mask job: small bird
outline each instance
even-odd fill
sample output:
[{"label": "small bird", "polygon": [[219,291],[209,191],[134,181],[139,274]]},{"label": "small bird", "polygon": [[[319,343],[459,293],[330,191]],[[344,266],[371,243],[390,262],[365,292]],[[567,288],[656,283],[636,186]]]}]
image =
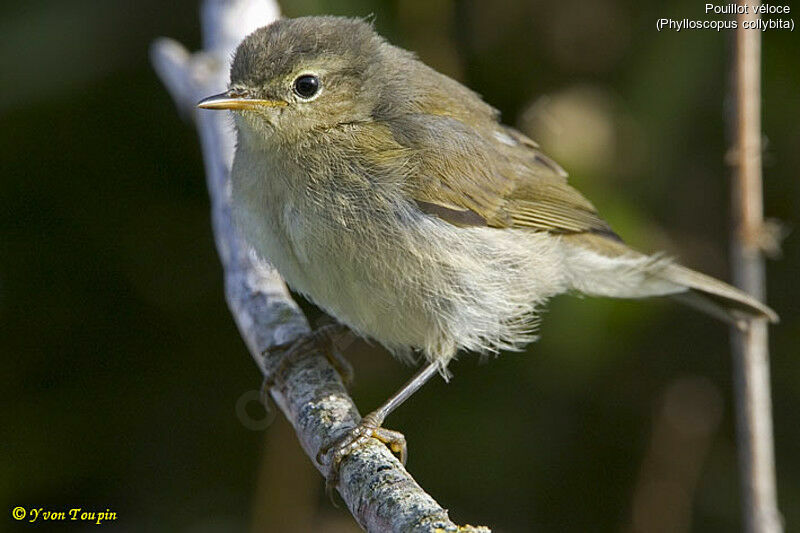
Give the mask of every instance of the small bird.
[{"label": "small bird", "polygon": [[340,461],[369,438],[376,437],[405,458],[405,438],[399,433],[382,428],[385,417],[436,373],[448,378],[447,366],[459,350],[485,353],[519,349],[535,339],[538,312],[549,298],[567,292],[626,299],[669,295],[742,327],[757,316],[777,321],[775,312],[746,294],[722,282],[681,266],[662,255],[646,255],[628,248],[588,200],[568,184],[566,172],[525,135],[499,122],[499,113],[468,88],[420,62],[413,54],[388,43],[364,20],[326,16],[280,20],[249,35],[237,48],[231,67],[229,91],[201,100],[199,108],[233,110],[238,140],[232,170],[232,200],[235,219],[246,241],[281,274],[287,283],[356,334],[377,341],[403,360],[421,354],[427,364],[410,382],[330,448],[329,487],[336,482]]}]

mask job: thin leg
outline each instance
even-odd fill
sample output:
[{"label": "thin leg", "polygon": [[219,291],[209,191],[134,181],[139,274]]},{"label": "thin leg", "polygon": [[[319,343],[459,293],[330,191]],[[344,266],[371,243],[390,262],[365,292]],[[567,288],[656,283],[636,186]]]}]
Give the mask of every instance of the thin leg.
[{"label": "thin leg", "polygon": [[382,425],[385,418],[418,390],[434,375],[439,371],[439,363],[433,362],[426,366],[413,377],[398,391],[392,396],[381,406],[370,414]]},{"label": "thin leg", "polygon": [[359,424],[343,437],[331,445],[321,450],[317,457],[318,462],[322,463],[322,459],[329,451],[333,450],[328,474],[326,482],[326,491],[333,500],[333,491],[338,481],[340,464],[345,457],[366,444],[370,439],[374,438],[387,445],[393,453],[398,454],[401,462],[405,465],[407,454],[407,448],[406,439],[401,433],[383,428],[382,424],[387,416],[412,395],[434,375],[439,371],[439,363],[433,362],[427,365],[381,406],[374,411],[363,417]]}]

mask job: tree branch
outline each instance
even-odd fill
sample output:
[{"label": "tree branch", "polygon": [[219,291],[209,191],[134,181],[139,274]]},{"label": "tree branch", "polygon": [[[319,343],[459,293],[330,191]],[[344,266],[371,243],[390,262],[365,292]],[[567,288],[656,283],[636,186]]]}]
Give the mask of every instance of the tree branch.
[{"label": "tree branch", "polygon": [[[204,156],[215,240],[224,271],[225,291],[227,302],[244,340],[264,376],[270,376],[278,364],[278,358],[264,355],[266,349],[293,341],[310,332],[309,324],[276,272],[258,261],[237,234],[231,218],[230,171],[235,142],[232,122],[225,113],[196,111],[195,104],[202,98],[225,90],[227,86],[229,63],[236,46],[248,33],[277,19],[280,11],[274,0],[204,0],[201,11],[204,51],[192,54],[174,40],[162,38],[153,43],[151,53],[153,66],[183,115],[193,117],[197,126]],[[449,519],[446,511],[420,487],[385,446],[374,440],[365,447],[348,456],[341,465],[339,492],[358,523],[370,532],[489,531],[485,528],[459,527]],[[271,395],[293,426],[305,451],[314,460],[321,448],[358,424],[360,416],[337,374],[325,358],[318,352],[285,369],[279,387],[272,387]],[[314,463],[326,475],[328,466]]]},{"label": "tree branch", "polygon": [[[758,14],[738,14],[734,59],[734,73],[735,119],[732,124],[734,143],[731,153],[734,157],[733,186],[733,213],[732,258],[735,285],[763,301],[765,296],[765,268],[761,244],[765,233],[763,215],[761,147],[761,80],[760,75],[761,31],[756,29],[744,29],[744,22],[758,20]],[[733,330],[734,362],[739,460],[745,530],[750,533],[776,533],[784,530],[776,500],[775,472],[770,383],[767,319],[753,320],[746,331]],[[740,5],[755,5],[759,3],[740,0]]]}]

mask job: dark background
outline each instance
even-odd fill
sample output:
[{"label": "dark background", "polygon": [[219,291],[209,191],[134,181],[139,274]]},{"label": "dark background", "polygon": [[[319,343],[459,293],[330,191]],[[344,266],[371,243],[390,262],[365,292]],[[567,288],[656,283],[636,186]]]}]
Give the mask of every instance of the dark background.
[{"label": "dark background", "polygon": [[[15,526],[9,514],[14,506],[117,511],[118,521],[102,527],[115,531],[354,531],[353,519],[325,501],[321,478],[305,458],[282,416],[265,431],[252,431],[235,412],[236,401],[259,386],[260,378],[224,304],[220,268],[212,240],[203,170],[194,127],[181,119],[148,63],[148,47],[156,36],[171,36],[195,50],[200,44],[197,1],[32,0],[0,3],[0,354],[0,500],[5,511],[0,530]],[[716,321],[668,301],[633,302],[559,297],[544,318],[541,340],[522,354],[506,354],[483,363],[467,354],[451,366],[456,376],[449,385],[436,379],[388,419],[387,426],[404,431],[410,443],[409,471],[459,522],[490,524],[497,531],[736,531],[740,520],[728,329]],[[658,17],[705,19],[701,2],[611,1],[302,0],[281,5],[288,16],[325,13],[375,16],[376,29],[436,68],[470,85],[503,112],[504,119],[539,140],[627,241],[647,251],[667,250],[692,267],[729,280],[730,187],[724,124],[730,33],[712,31],[656,32]],[[768,264],[769,303],[781,314],[782,323],[770,329],[779,502],[790,532],[800,525],[800,425],[796,414],[800,398],[799,244],[796,233],[785,240],[783,258]],[[795,33],[774,30],[764,34],[765,210],[791,230],[800,213],[800,41]],[[347,352],[358,372],[351,392],[364,413],[379,404],[413,372],[376,348],[361,343]],[[39,529],[72,531],[75,524],[50,524]],[[248,416],[263,416],[253,403]]]}]

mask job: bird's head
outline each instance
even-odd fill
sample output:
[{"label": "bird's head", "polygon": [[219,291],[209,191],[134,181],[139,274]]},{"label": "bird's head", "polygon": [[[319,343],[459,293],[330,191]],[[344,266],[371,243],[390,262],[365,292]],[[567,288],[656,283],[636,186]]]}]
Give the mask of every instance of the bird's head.
[{"label": "bird's head", "polygon": [[338,124],[371,120],[385,87],[385,48],[402,52],[386,43],[367,22],[357,19],[334,17],[307,17],[280,20],[249,35],[236,50],[231,69],[229,91],[203,99],[197,107],[209,109],[227,109],[235,111],[240,131],[248,130],[261,136],[275,134],[289,138],[308,131],[332,127]]}]

